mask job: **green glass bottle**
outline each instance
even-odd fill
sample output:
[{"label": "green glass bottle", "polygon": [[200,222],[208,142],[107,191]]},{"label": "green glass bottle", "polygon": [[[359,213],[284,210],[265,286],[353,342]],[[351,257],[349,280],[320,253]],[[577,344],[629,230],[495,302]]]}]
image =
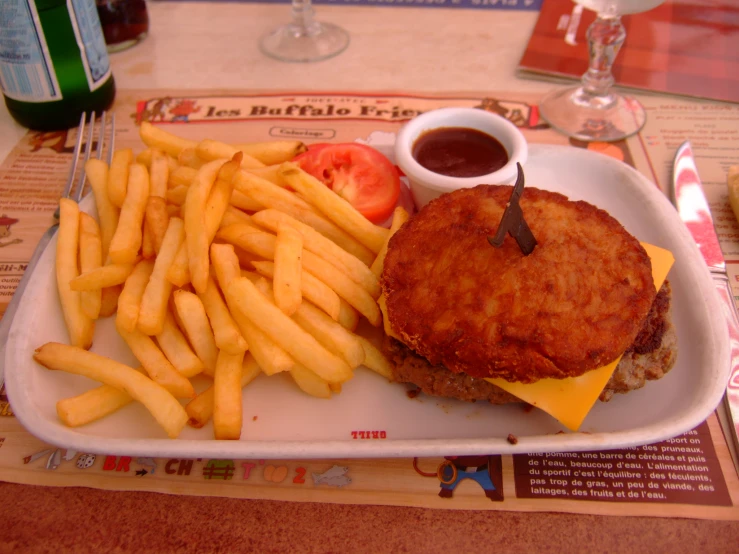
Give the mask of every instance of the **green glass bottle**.
[{"label": "green glass bottle", "polygon": [[100,112],[110,107],[115,95],[115,85],[96,7],[95,0],[0,0],[0,83],[9,113],[22,125],[37,130],[54,130],[67,129],[78,124],[82,112]]}]

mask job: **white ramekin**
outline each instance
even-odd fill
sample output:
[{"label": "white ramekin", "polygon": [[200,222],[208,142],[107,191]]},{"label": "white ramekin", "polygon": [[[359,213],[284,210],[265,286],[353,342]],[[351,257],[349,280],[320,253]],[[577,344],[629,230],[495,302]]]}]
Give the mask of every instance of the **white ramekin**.
[{"label": "white ramekin", "polygon": [[[468,188],[483,184],[513,184],[517,175],[516,163],[524,165],[527,159],[528,151],[526,140],[516,126],[501,116],[476,108],[443,108],[424,113],[409,121],[399,132],[395,144],[396,163],[408,178],[416,206],[420,209],[433,199],[445,193],[461,188]],[[444,127],[458,127],[475,129],[491,135],[501,142],[508,154],[509,160],[507,164],[495,172],[477,177],[454,177],[438,174],[425,168],[414,159],[412,153],[413,144],[423,132]]]}]

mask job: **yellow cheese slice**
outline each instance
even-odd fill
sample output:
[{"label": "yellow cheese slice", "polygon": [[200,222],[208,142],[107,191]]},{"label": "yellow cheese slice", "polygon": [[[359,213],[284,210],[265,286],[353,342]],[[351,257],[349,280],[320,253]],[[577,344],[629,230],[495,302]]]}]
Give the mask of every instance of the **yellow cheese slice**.
[{"label": "yellow cheese slice", "polygon": [[[605,366],[588,372],[580,377],[561,379],[543,379],[530,384],[513,383],[500,379],[489,378],[485,380],[503,389],[524,401],[548,413],[572,431],[577,431],[612,375],[621,357],[616,360]],[[655,287],[659,290],[674,262],[674,257],[670,251],[648,244],[642,243],[652,262],[652,271]]]}]

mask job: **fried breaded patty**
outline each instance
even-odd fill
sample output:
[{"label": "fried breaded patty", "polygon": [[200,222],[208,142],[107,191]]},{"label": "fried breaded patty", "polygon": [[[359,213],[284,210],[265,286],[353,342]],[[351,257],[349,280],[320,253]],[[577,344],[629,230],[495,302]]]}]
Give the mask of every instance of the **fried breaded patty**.
[{"label": "fried breaded patty", "polygon": [[[674,366],[677,356],[677,340],[669,308],[671,297],[670,285],[665,281],[639,333],[641,341],[637,340],[625,353],[599,398],[604,402],[609,401],[615,393],[625,393],[643,387],[648,380],[660,379]],[[383,346],[383,351],[393,364],[393,380],[414,385],[428,395],[454,398],[466,401],[487,401],[494,404],[505,404],[523,401],[481,378],[475,378],[463,373],[455,373],[442,366],[433,366],[424,358],[416,354],[396,340],[386,336]]]},{"label": "fried breaded patty", "polygon": [[426,206],[391,238],[381,280],[390,326],[408,347],[432,363],[474,377],[497,377],[525,383],[548,377],[561,378],[579,375],[613,361],[632,344],[656,296],[649,258],[640,243],[606,212],[584,201],[572,202],[563,195],[534,188],[526,188],[520,203],[526,220],[539,244],[529,256],[523,256],[514,239],[508,236],[500,249],[490,245],[486,237],[494,235],[513,187],[484,185],[443,195]]}]

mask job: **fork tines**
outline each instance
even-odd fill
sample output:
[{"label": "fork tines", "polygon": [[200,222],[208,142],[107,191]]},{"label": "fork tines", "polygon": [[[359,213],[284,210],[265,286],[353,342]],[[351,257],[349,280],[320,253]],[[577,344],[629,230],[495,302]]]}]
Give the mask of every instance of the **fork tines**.
[{"label": "fork tines", "polygon": [[[77,138],[73,154],[73,160],[63,197],[70,197],[81,160],[82,167],[79,173],[73,199],[78,202],[82,199],[85,188],[86,178],[84,167],[86,162],[91,158],[93,149],[96,151],[95,155],[96,159],[103,159],[106,149],[107,141],[107,152],[106,161],[109,166],[113,155],[115,139],[115,114],[103,111],[99,118],[96,132],[96,117],[94,112],[82,114],[80,120],[77,133]],[[84,141],[84,153],[82,153],[82,145]],[[85,132],[87,126],[87,134]]]}]

